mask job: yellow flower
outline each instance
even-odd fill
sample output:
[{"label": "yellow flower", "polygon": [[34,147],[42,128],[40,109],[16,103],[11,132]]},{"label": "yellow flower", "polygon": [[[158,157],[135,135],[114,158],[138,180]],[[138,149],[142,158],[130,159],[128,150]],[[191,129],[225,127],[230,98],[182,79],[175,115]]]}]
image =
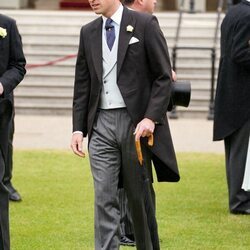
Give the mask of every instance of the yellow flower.
[{"label": "yellow flower", "polygon": [[133,28],[134,30],[133,26],[129,25],[126,27],[126,30],[129,32],[133,32]]},{"label": "yellow flower", "polygon": [[0,37],[5,38],[7,36],[7,32],[6,29],[2,28],[1,26],[0,28]]}]

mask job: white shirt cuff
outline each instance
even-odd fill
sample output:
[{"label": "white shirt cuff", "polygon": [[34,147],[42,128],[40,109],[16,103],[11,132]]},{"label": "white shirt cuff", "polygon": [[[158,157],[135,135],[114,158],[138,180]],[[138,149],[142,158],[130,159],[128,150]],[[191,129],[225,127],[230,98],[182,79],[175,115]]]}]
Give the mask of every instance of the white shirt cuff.
[{"label": "white shirt cuff", "polygon": [[83,132],[79,131],[74,131],[73,134],[79,134],[83,135]]}]

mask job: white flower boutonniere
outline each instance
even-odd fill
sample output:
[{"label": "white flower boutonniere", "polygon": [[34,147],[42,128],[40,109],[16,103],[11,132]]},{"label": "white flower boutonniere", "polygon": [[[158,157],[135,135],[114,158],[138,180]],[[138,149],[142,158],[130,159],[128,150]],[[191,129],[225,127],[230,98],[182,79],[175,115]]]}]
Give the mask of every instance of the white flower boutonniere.
[{"label": "white flower boutonniere", "polygon": [[134,27],[130,25],[129,24],[126,28],[127,32],[133,32]]},{"label": "white flower boutonniere", "polygon": [[2,28],[1,26],[0,28],[0,37],[5,38],[7,36],[7,32],[6,29]]}]

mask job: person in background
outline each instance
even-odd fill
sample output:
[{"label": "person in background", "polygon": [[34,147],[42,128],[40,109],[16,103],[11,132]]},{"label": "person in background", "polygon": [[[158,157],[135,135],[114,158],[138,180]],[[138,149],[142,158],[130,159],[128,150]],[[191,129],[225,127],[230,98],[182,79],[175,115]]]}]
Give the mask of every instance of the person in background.
[{"label": "person in background", "polygon": [[[83,27],[81,31],[79,48],[76,69],[73,104],[73,132],[71,145],[73,152],[79,156],[84,156],[82,149],[83,137],[89,136],[89,154],[95,192],[95,249],[118,249],[120,243],[119,227],[120,215],[118,197],[117,193],[120,173],[122,173],[123,186],[126,192],[133,221],[133,225],[137,250],[153,250],[153,244],[159,245],[157,225],[154,226],[153,239],[146,207],[152,208],[153,199],[150,191],[152,184],[147,173],[148,166],[153,161],[159,181],[179,181],[179,174],[166,114],[170,97],[171,83],[171,67],[166,42],[155,16],[130,10],[122,6],[119,0],[89,0],[90,5],[94,12],[103,15]],[[143,167],[139,165],[135,147],[135,141],[141,141],[144,163]],[[147,137],[151,136],[154,135],[154,144],[151,148],[147,144]],[[147,206],[145,202],[145,193],[147,197]],[[151,216],[155,213],[153,208]]]},{"label": "person in background", "polygon": [[8,214],[8,207],[9,191],[4,182],[4,175],[6,171],[8,156],[7,157],[8,151],[9,131],[11,126],[9,122],[3,124],[3,120],[7,115],[10,120],[12,116],[13,102],[13,91],[18,84],[22,81],[26,72],[25,68],[26,62],[23,52],[21,38],[17,28],[15,20],[11,18],[4,15],[0,14],[0,97],[1,101],[0,106],[3,102],[7,102],[6,109],[2,114],[0,123],[3,127],[0,132],[0,145],[1,149],[0,164],[1,168],[0,191],[0,233],[1,237],[0,248],[2,250],[10,250],[9,237]]},{"label": "person in background", "polygon": [[226,169],[228,189],[229,199],[229,211],[233,214],[250,214],[250,193],[245,191],[241,188],[245,169],[250,131],[250,41],[250,0],[242,0],[240,3],[230,8],[223,21],[221,27],[221,54],[216,94],[215,103],[214,126],[213,140],[224,140],[225,146]]},{"label": "person in background", "polygon": [[121,0],[124,5],[131,9],[136,11],[143,12],[151,14],[155,11],[156,3],[157,5],[157,0]]}]

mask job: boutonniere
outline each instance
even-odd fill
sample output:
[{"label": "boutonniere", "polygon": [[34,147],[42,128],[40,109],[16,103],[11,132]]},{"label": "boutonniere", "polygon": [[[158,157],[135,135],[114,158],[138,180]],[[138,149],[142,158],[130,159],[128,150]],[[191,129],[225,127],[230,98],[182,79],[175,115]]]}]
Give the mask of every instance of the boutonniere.
[{"label": "boutonniere", "polygon": [[133,32],[134,27],[130,25],[129,24],[126,28],[127,32]]},{"label": "boutonniere", "polygon": [[6,29],[2,28],[1,26],[0,28],[0,37],[5,38],[7,36],[7,32]]}]

